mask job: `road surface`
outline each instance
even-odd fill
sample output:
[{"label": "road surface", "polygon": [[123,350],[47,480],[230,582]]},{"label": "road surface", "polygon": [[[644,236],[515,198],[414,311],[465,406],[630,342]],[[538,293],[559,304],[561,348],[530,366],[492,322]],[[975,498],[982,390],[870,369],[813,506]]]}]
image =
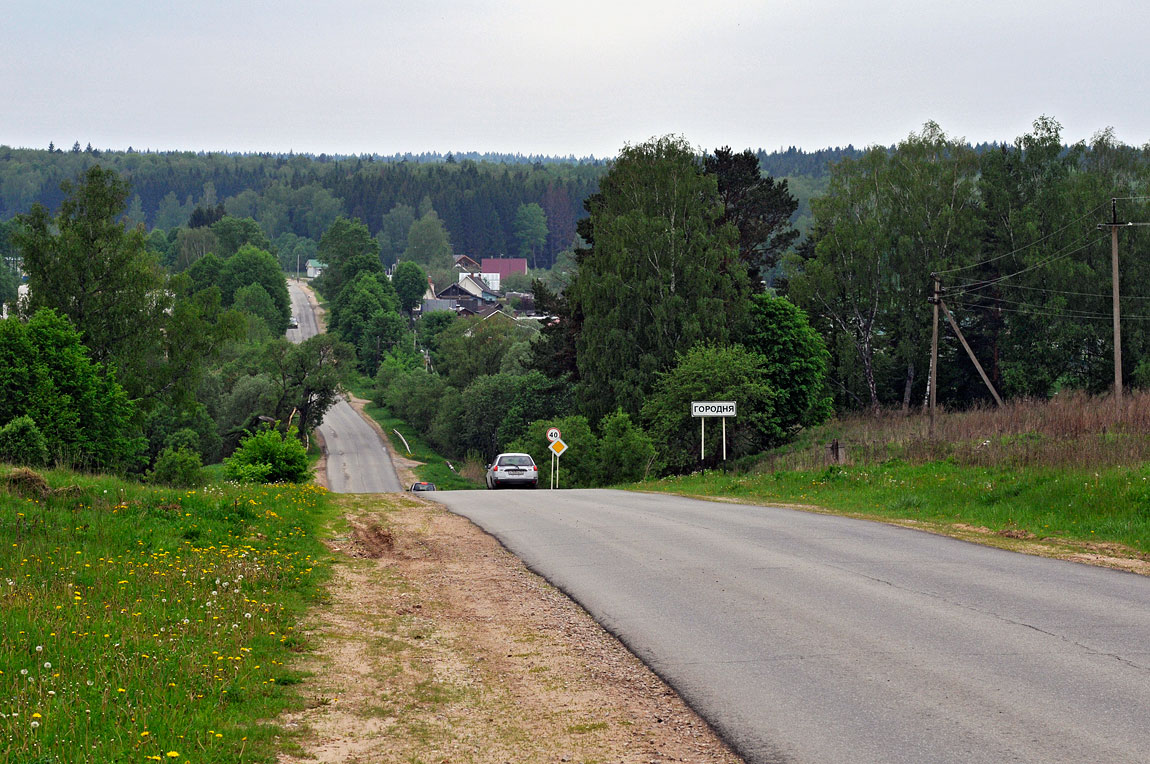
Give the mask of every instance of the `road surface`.
[{"label": "road surface", "polygon": [[[327,455],[327,477],[329,490],[340,493],[365,493],[398,492],[403,490],[389,453],[377,433],[347,401],[340,398],[326,414],[322,423],[317,429],[323,438]],[[300,327],[287,330],[287,339],[298,343],[318,333],[318,325],[312,308],[303,290],[295,281],[289,280],[289,291],[292,301],[292,309]]]},{"label": "road surface", "polygon": [[471,519],[583,606],[665,679],[751,764],[786,762],[963,762],[1150,762],[1150,579],[1131,574],[1018,554],[877,523],[788,510],[604,490],[443,492],[428,495]]}]

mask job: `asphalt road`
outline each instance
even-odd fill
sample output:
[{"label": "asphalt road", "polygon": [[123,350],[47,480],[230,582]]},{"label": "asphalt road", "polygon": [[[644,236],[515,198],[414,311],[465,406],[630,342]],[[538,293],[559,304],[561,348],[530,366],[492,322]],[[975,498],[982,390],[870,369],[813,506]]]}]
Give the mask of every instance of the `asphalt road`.
[{"label": "asphalt road", "polygon": [[788,510],[603,490],[540,491],[442,492],[427,495],[477,523],[535,570],[572,597],[674,687],[749,762],[873,762],[919,764],[927,762],[1150,762],[1150,579],[1137,575],[1012,553],[882,524]]},{"label": "asphalt road", "polygon": [[[323,438],[327,454],[327,476],[329,490],[340,493],[365,493],[398,492],[403,490],[389,453],[376,432],[349,403],[341,398],[328,410],[322,423],[317,429]],[[318,333],[318,327],[313,310],[303,290],[296,282],[288,280],[293,313],[297,318],[300,327],[287,330],[287,339],[298,343]]]}]

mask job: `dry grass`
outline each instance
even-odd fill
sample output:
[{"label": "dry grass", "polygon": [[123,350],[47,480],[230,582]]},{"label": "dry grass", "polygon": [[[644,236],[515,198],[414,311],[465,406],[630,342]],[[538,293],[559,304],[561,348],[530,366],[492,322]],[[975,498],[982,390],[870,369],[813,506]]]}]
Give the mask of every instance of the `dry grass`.
[{"label": "dry grass", "polygon": [[900,411],[848,416],[808,432],[793,447],[779,450],[758,463],[754,471],[814,469],[835,461],[829,445],[838,440],[840,464],[873,464],[896,458],[914,464],[945,460],[973,466],[1089,468],[1139,464],[1150,460],[1150,391],[1134,391],[1117,406],[1113,396],[1091,396],[1078,392],[1061,393],[1050,401],[1016,400],[999,407],[982,407],[960,412],[939,412],[933,438],[929,436],[929,417],[920,413],[905,415]]}]

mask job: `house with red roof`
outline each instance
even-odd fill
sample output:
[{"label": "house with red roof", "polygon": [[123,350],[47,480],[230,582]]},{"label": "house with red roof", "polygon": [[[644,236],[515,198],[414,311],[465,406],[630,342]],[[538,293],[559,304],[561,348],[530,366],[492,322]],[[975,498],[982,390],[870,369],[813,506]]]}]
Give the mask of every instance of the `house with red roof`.
[{"label": "house with red roof", "polygon": [[[482,258],[481,277],[494,289],[499,290],[503,280],[513,273],[527,274],[527,260],[523,258]],[[496,278],[488,278],[493,276]]]}]

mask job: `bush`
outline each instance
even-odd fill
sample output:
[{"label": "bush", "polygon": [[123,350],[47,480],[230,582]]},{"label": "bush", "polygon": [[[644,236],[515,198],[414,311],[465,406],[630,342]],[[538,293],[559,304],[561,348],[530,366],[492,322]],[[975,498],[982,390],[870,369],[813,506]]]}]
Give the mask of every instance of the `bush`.
[{"label": "bush", "polygon": [[296,436],[296,430],[293,426],[285,436],[270,427],[244,438],[232,456],[224,460],[226,478],[240,483],[273,483],[286,482],[299,483],[308,482],[312,476],[305,449]]},{"label": "bush", "polygon": [[49,458],[49,451],[44,437],[32,418],[27,416],[21,416],[13,419],[0,430],[0,460],[15,465],[36,467],[45,465]]},{"label": "bush", "polygon": [[202,485],[207,482],[199,454],[191,448],[181,446],[177,448],[166,447],[157,458],[153,470],[148,473],[147,478],[149,482],[179,488],[190,488]]},{"label": "bush", "polygon": [[600,424],[601,434],[599,449],[600,461],[600,479],[606,485],[641,481],[649,474],[658,474],[660,467],[656,462],[656,451],[653,441],[643,430],[633,423],[629,415],[619,410],[615,414],[605,417]]},{"label": "bush", "polygon": [[586,418],[580,415],[535,421],[526,428],[526,435],[507,446],[502,450],[513,452],[525,452],[531,454],[539,469],[539,486],[546,487],[549,483],[548,474],[551,468],[552,456],[546,434],[550,426],[561,429],[561,438],[569,448],[559,459],[559,482],[561,488],[579,488],[594,487],[601,484],[600,476],[599,439],[594,435]]},{"label": "bush", "polygon": [[771,381],[766,357],[741,347],[701,344],[679,356],[676,366],[660,374],[642,409],[643,421],[655,442],[659,444],[660,455],[672,471],[685,472],[702,467],[716,467],[721,464],[722,450],[721,421],[707,422],[706,459],[700,459],[700,421],[691,415],[691,401],[736,401],[739,415],[726,422],[728,458],[734,459],[757,453],[785,442],[792,421],[784,421],[779,413],[780,402],[785,397]]}]

